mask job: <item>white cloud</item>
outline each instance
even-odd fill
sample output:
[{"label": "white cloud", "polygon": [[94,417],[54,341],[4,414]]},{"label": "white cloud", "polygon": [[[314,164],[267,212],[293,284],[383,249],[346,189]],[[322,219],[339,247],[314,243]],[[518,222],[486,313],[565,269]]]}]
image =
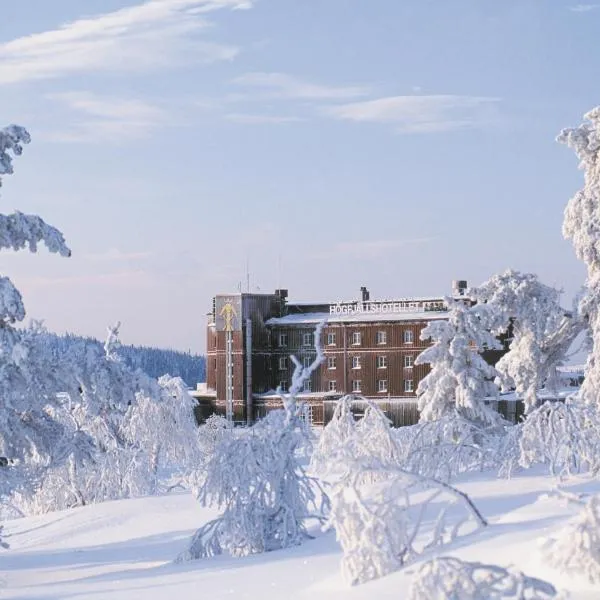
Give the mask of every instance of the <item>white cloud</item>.
[{"label": "white cloud", "polygon": [[347,87],[322,85],[306,82],[284,73],[275,73],[255,72],[248,73],[233,80],[235,84],[243,86],[262,89],[266,91],[266,95],[270,97],[307,100],[346,100],[367,95],[369,91],[365,87],[351,86]]},{"label": "white cloud", "polygon": [[249,8],[252,3],[242,0],[148,0],[143,3],[112,12],[77,20],[53,30],[26,36],[0,44],[0,84],[59,77],[67,74],[97,70],[126,72],[152,70],[162,67],[193,62],[210,62],[233,59],[239,51],[236,47],[197,39],[198,32],[211,26],[204,14],[221,9]]},{"label": "white cloud", "polygon": [[116,248],[112,248],[103,252],[95,253],[91,253],[84,255],[84,258],[93,261],[118,261],[141,260],[146,259],[151,257],[153,253],[140,251],[138,252],[124,252]]},{"label": "white cloud", "polygon": [[405,133],[425,133],[446,131],[489,124],[495,116],[496,106],[500,99],[495,98],[449,95],[412,95],[408,96],[393,96],[368,101],[351,103],[323,108],[323,114],[337,119],[361,122],[392,123],[397,131]]},{"label": "white cloud", "polygon": [[600,4],[579,4],[577,5],[571,6],[570,5],[569,10],[573,12],[578,12],[580,13],[587,12],[598,9],[600,8]]},{"label": "white cloud", "polygon": [[72,123],[63,129],[54,131],[45,136],[55,141],[76,142],[119,141],[125,139],[136,139],[144,137],[157,127],[168,122],[169,117],[167,112],[158,107],[136,99],[100,96],[87,92],[69,92],[47,96],[48,98],[63,103],[75,116]]},{"label": "white cloud", "polygon": [[279,124],[304,121],[301,117],[291,116],[263,115],[258,114],[232,113],[225,115],[225,118],[230,121],[242,124],[247,124],[251,125],[256,124]]}]

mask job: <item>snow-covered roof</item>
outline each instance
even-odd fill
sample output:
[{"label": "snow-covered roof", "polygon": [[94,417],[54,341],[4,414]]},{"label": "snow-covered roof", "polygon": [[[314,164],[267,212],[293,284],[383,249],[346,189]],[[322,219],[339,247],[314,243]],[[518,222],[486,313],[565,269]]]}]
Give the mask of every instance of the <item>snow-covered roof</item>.
[{"label": "snow-covered roof", "polygon": [[448,318],[448,313],[444,311],[432,311],[414,312],[406,311],[408,312],[386,313],[379,313],[371,312],[348,314],[312,313],[296,314],[292,314],[282,317],[278,317],[272,318],[266,321],[266,325],[276,325],[295,326],[317,324],[324,320],[328,323],[383,322],[414,321],[444,319]]}]

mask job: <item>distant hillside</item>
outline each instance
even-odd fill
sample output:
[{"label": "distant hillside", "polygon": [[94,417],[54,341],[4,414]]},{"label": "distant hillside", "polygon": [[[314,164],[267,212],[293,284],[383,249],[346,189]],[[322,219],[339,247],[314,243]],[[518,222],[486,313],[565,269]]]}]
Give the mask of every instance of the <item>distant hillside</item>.
[{"label": "distant hillside", "polygon": [[[188,386],[195,388],[197,383],[205,381],[205,360],[204,356],[179,351],[140,346],[124,345],[117,352],[129,366],[139,368],[149,375],[156,378],[165,374],[181,377]],[[94,338],[68,334],[60,336],[52,333],[48,333],[48,345],[58,353],[67,349],[71,344],[84,342],[102,347],[104,343]]]}]

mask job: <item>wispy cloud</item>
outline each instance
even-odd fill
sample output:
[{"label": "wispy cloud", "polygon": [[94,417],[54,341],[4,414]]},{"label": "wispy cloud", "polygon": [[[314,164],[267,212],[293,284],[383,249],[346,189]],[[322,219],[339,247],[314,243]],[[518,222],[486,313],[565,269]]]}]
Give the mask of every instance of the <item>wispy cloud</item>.
[{"label": "wispy cloud", "polygon": [[153,253],[147,252],[124,252],[116,248],[112,248],[103,252],[95,253],[89,253],[83,256],[85,259],[95,261],[120,261],[143,260],[151,257]]},{"label": "wispy cloud", "polygon": [[222,9],[250,8],[252,2],[243,0],[148,0],[140,4],[115,11],[77,20],[52,30],[15,39],[0,45],[0,84],[58,77],[68,74],[98,70],[126,72],[152,70],[162,67],[192,62],[212,62],[232,59],[240,52],[237,47],[198,39],[198,32],[212,26],[205,14]]},{"label": "wispy cloud", "polygon": [[579,4],[572,6],[568,7],[570,11],[575,12],[582,13],[592,11],[600,8],[600,4]]},{"label": "wispy cloud", "polygon": [[390,252],[407,246],[420,245],[428,243],[434,240],[434,237],[423,237],[421,238],[364,241],[350,242],[343,242],[335,244],[330,248],[323,252],[313,254],[312,258],[318,259],[340,257],[347,257],[357,259],[369,259],[378,258],[384,256]]},{"label": "wispy cloud", "polygon": [[87,92],[68,92],[64,93],[49,95],[48,98],[62,103],[74,116],[72,124],[45,136],[55,141],[75,142],[118,141],[125,139],[137,139],[145,136],[155,128],[168,121],[168,114],[165,110],[137,99],[100,96]]},{"label": "wispy cloud", "polygon": [[96,274],[90,273],[61,277],[33,277],[29,278],[25,277],[19,281],[23,288],[28,289],[58,287],[71,287],[95,285],[103,286],[112,285],[121,288],[129,288],[148,287],[153,284],[153,279],[143,270],[122,270],[114,272]]},{"label": "wispy cloud", "polygon": [[228,120],[237,123],[253,125],[256,124],[282,124],[286,123],[299,122],[305,120],[300,117],[294,116],[264,115],[258,114],[231,113],[224,116]]},{"label": "wispy cloud", "polygon": [[[262,90],[263,94],[259,97],[265,97],[307,100],[347,100],[364,96],[370,92],[367,88],[356,86],[336,86],[316,84],[302,80],[288,74],[280,73],[252,72],[233,79],[234,84]],[[250,99],[248,96],[237,95],[238,98]]]},{"label": "wispy cloud", "polygon": [[338,119],[359,122],[385,123],[392,124],[397,131],[403,133],[421,133],[440,132],[489,124],[495,116],[498,98],[446,95],[412,95],[408,96],[393,96],[368,101],[351,103],[323,108],[323,114]]}]

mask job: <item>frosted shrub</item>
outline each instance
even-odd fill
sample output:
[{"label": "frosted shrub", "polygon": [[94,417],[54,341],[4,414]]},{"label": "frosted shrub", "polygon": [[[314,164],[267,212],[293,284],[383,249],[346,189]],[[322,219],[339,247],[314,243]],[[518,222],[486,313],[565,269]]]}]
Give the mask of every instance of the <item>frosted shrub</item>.
[{"label": "frosted shrub", "polygon": [[553,537],[547,541],[542,550],[545,560],[550,566],[568,574],[579,574],[595,584],[600,583],[600,495],[592,496],[576,518]]},{"label": "frosted shrub", "polygon": [[495,427],[490,427],[467,420],[457,413],[450,413],[434,421],[425,421],[409,427],[402,427],[393,432],[401,450],[402,466],[409,471],[448,482],[458,474],[498,467],[498,450],[505,435],[504,431]]},{"label": "frosted shrub", "polygon": [[[364,397],[353,395],[346,395],[338,400],[331,420],[324,428],[311,458],[310,471],[316,474],[326,476],[338,452],[343,452],[347,444],[351,444],[353,455],[357,457],[370,457],[393,463],[400,464],[401,457],[398,446],[393,435],[390,421],[374,402]],[[360,420],[356,421],[351,410],[352,401],[358,400],[366,406],[364,414]]]},{"label": "frosted shrub", "polygon": [[551,474],[555,476],[567,475],[584,471],[590,471],[595,474],[600,470],[600,416],[596,407],[576,400],[563,402],[547,402],[529,414],[526,420],[518,426],[519,432],[518,441],[520,466],[527,468],[535,464],[547,464]]},{"label": "frosted shrub", "polygon": [[[344,465],[346,469],[341,473],[341,464],[336,470],[339,474],[336,479],[331,480],[328,490],[331,503],[331,511],[328,525],[334,528],[343,551],[342,570],[350,584],[362,583],[385,575],[402,567],[419,556],[426,550],[447,544],[466,531],[470,532],[479,527],[485,527],[487,523],[467,496],[452,486],[430,478],[423,477],[377,461],[362,458],[353,462],[347,460]],[[452,516],[448,516],[446,511],[453,504],[459,505]],[[441,512],[433,503],[441,500],[444,506]]]},{"label": "frosted shrub", "polygon": [[563,598],[549,582],[527,576],[517,570],[507,569],[497,565],[492,565],[475,562],[465,562],[453,557],[440,557],[423,564],[413,579],[409,592],[408,600],[547,600]]},{"label": "frosted shrub", "polygon": [[286,415],[284,411],[271,411],[267,417],[251,428],[241,431],[239,435],[222,437],[208,466],[204,481],[198,492],[198,500],[204,505],[215,505],[222,509],[222,516],[208,523],[196,533],[187,551],[181,556],[181,560],[202,558],[223,553],[239,556],[265,552],[300,544],[308,535],[305,521],[311,517],[320,517],[322,513],[313,488],[313,480],[305,474],[295,455],[295,451],[303,441],[303,434],[299,426],[285,425]]},{"label": "frosted shrub", "polygon": [[327,508],[327,497],[319,491],[318,482],[306,474],[297,455],[311,441],[302,417],[302,407],[295,398],[305,382],[323,360],[323,352],[320,343],[322,324],[315,331],[316,360],[308,367],[303,367],[295,357],[291,357],[296,366],[289,394],[282,394],[284,409],[273,411],[252,427],[217,437],[215,450],[198,487],[197,496],[202,506],[213,505],[221,508],[221,516],[203,526],[195,533],[187,550],[178,557],[179,561],[203,558],[223,553],[237,557],[266,552],[297,545],[309,537],[307,520],[314,518],[321,520]]},{"label": "frosted shrub", "polygon": [[[352,584],[361,583],[384,575],[400,568],[429,548],[448,543],[463,531],[464,517],[473,519],[476,527],[486,526],[486,522],[466,495],[443,482],[408,471],[401,466],[401,456],[388,419],[376,405],[368,400],[364,418],[356,423],[350,419],[348,398],[342,398],[337,405],[333,421],[324,429],[318,450],[313,458],[331,501],[331,509],[328,526],[334,528],[344,553],[342,568],[346,579]],[[463,518],[446,518],[445,509],[457,501]],[[443,512],[436,511],[433,500],[445,500]],[[329,452],[329,461],[324,459]]]}]

